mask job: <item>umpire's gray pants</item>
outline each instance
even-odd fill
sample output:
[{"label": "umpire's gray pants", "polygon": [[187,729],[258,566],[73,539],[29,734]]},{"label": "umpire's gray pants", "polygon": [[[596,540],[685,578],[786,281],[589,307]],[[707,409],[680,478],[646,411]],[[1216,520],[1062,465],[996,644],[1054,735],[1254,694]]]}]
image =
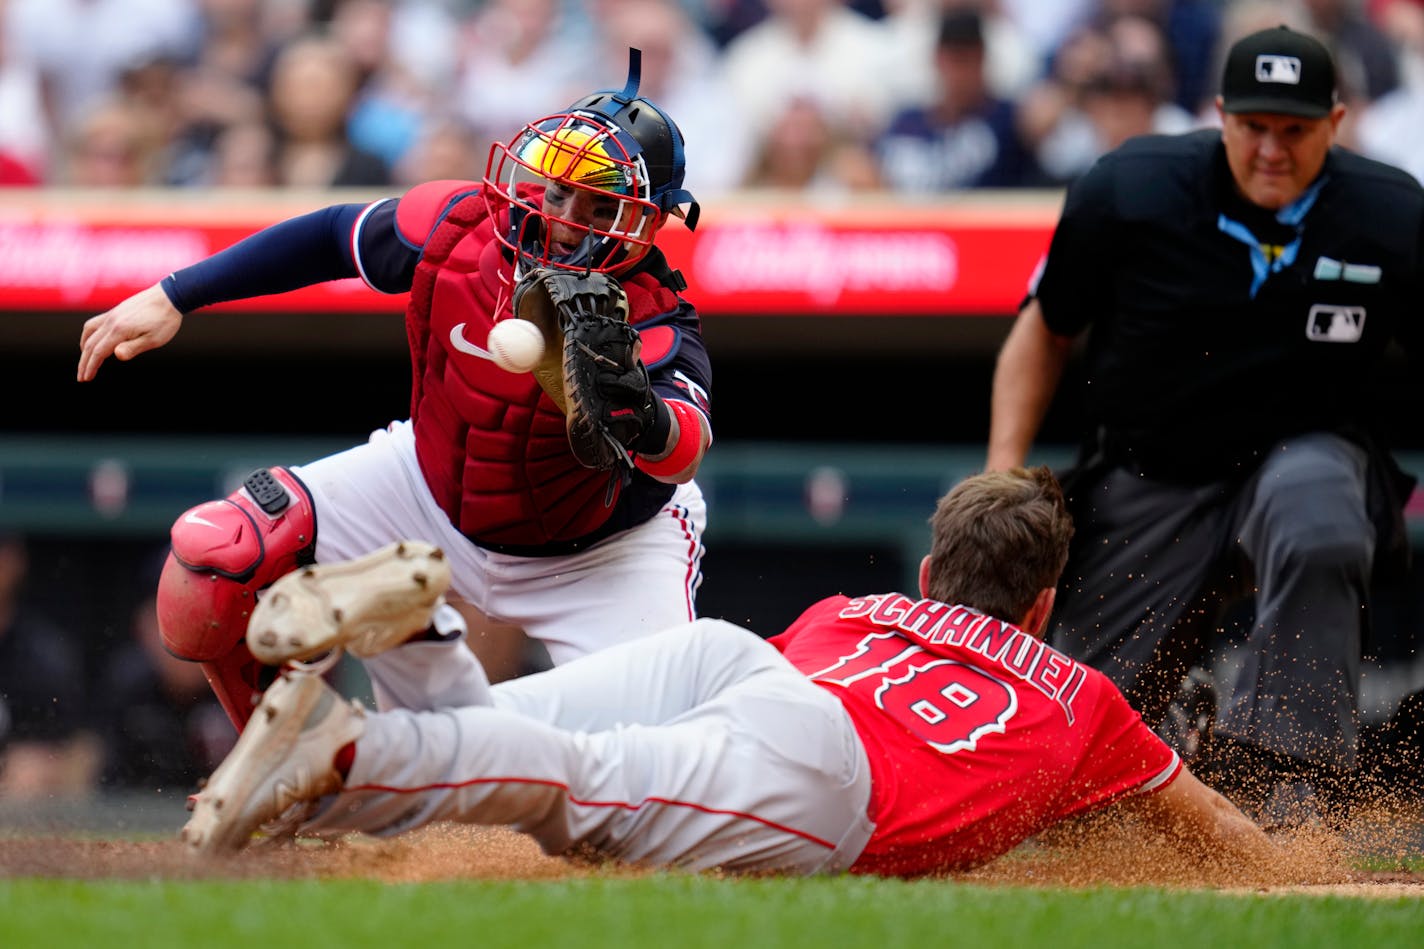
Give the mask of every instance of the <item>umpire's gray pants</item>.
[{"label": "umpire's gray pants", "polygon": [[1189,486],[1149,480],[1125,468],[1112,468],[1072,492],[1076,531],[1049,637],[1055,646],[1109,674],[1153,727],[1159,723],[1186,670],[1212,647],[1222,607],[1233,599],[1255,593],[1255,621],[1226,681],[1216,683],[1221,695],[1217,732],[1310,762],[1344,768],[1355,766],[1358,725],[1358,684],[1375,534],[1366,510],[1367,453],[1338,435],[1312,434],[1280,442],[1248,481]]}]

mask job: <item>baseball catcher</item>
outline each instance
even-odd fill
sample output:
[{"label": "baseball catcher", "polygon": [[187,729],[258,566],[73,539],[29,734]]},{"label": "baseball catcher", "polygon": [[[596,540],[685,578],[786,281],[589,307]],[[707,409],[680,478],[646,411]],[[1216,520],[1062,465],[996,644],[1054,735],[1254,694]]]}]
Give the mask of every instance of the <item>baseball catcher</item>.
[{"label": "baseball catcher", "polygon": [[[641,54],[634,48],[623,88],[597,90],[493,143],[479,180],[440,179],[416,185],[399,197],[334,205],[276,223],[211,257],[179,270],[86,323],[77,376],[87,381],[109,357],[125,360],[168,343],[188,313],[210,305],[356,276],[383,293],[408,294],[405,321],[412,372],[408,415],[375,432],[365,444],[299,466],[262,468],[227,497],[203,503],[177,518],[158,593],[163,644],[176,656],[200,663],[234,725],[243,729],[275,667],[258,661],[244,639],[253,604],[278,578],[315,562],[355,560],[390,540],[433,537],[451,556],[453,588],[479,592],[467,605],[486,616],[517,617],[529,638],[544,643],[555,665],[640,633],[687,623],[694,615],[707,507],[694,477],[710,442],[711,366],[695,307],[680,295],[687,285],[655,243],[673,217],[694,228],[700,207],[684,186],[684,139],[671,117],[640,93]],[[401,649],[376,665],[400,680],[424,649]],[[397,685],[402,698],[425,708],[443,685]],[[508,582],[493,582],[495,565],[477,551],[492,551],[515,569]],[[508,319],[517,287],[523,320]],[[558,358],[529,378],[543,354]],[[598,556],[577,559],[597,543]]]},{"label": "baseball catcher", "polygon": [[566,414],[569,443],[576,459],[587,468],[608,470],[623,466],[632,469],[632,454],[655,421],[655,405],[648,373],[640,358],[641,338],[628,322],[629,308],[625,292],[615,277],[595,271],[576,272],[540,267],[527,273],[517,284],[513,298],[514,315],[538,325],[548,343],[544,357],[532,371],[542,388]]}]

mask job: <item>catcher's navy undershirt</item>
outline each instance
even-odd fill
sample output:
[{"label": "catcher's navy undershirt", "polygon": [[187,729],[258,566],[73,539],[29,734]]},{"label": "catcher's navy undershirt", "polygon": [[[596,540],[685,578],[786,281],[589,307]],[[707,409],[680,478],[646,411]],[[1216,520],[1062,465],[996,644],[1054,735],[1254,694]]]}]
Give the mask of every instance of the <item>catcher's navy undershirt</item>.
[{"label": "catcher's navy undershirt", "polygon": [[273,225],[204,260],[170,274],[161,281],[162,288],[177,309],[184,314],[215,303],[279,293],[322,282],[363,275],[374,288],[393,293],[408,290],[419,251],[398,239],[394,225],[396,200],[379,202],[361,223],[361,272],[353,255],[352,232],[368,204],[335,205]]}]

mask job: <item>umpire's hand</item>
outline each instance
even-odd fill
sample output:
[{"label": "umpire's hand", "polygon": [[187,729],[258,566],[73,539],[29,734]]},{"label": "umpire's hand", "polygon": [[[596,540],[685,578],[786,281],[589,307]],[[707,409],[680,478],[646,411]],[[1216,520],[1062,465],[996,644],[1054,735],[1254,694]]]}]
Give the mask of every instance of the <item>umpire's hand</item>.
[{"label": "umpire's hand", "polygon": [[156,284],[131,296],[113,308],[86,321],[80,339],[81,352],[77,374],[78,381],[85,382],[93,379],[102,363],[111,355],[124,362],[144,352],[161,347],[171,340],[181,326],[182,316],[159,285]]}]

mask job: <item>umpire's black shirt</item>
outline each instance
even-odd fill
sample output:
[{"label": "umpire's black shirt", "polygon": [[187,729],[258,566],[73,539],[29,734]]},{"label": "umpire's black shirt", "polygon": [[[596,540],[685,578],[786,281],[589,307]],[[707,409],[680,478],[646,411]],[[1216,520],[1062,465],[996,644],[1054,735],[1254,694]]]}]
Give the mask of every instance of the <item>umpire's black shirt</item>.
[{"label": "umpire's black shirt", "polygon": [[1418,354],[1424,293],[1424,189],[1407,173],[1340,148],[1331,149],[1321,175],[1300,200],[1276,213],[1241,199],[1235,189],[1218,130],[1209,129],[1178,136],[1146,136],[1131,140],[1099,161],[1070,188],[1036,292],[1050,330],[1069,337],[1091,326],[1086,359],[1089,421],[1112,461],[1135,464],[1146,474],[1177,480],[1208,480],[1253,468],[1260,453],[1282,437],[1319,429],[1350,434],[1370,429],[1373,375],[1391,338]]}]

